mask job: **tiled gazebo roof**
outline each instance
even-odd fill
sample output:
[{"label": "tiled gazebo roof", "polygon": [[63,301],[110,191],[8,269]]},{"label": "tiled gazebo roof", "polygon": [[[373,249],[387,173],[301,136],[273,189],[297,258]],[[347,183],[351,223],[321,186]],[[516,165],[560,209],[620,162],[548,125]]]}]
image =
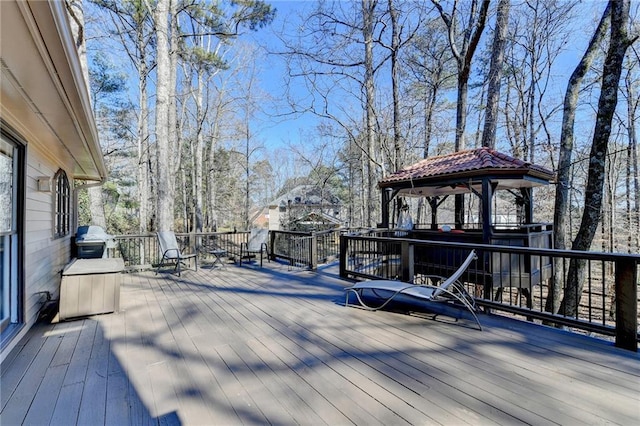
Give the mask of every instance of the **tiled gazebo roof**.
[{"label": "tiled gazebo roof", "polygon": [[480,176],[493,175],[498,178],[503,177],[509,179],[515,177],[530,177],[549,182],[553,177],[553,172],[543,167],[535,165],[488,148],[483,147],[472,150],[461,151],[446,155],[427,158],[413,165],[407,167],[386,177],[379,182],[380,188],[401,186],[405,183],[417,184],[418,182],[425,183],[451,179],[468,178]]}]

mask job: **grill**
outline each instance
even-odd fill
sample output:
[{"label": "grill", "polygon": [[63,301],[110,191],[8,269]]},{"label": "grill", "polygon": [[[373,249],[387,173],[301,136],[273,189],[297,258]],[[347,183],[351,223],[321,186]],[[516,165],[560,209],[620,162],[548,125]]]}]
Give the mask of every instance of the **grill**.
[{"label": "grill", "polygon": [[108,240],[109,240],[113,237],[106,233],[102,227],[92,225],[88,226],[79,226],[76,235],[77,257],[81,259],[102,258],[106,258],[107,253],[105,249]]}]

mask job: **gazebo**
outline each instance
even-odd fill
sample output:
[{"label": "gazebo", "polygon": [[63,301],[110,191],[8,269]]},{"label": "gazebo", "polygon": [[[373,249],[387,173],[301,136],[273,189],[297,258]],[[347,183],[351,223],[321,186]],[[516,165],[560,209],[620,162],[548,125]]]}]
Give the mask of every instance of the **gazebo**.
[{"label": "gazebo", "polygon": [[[423,197],[430,208],[430,225],[409,231],[411,238],[462,243],[486,244],[538,248],[552,248],[553,224],[533,222],[533,188],[549,184],[554,175],[550,170],[512,157],[488,148],[484,147],[429,158],[396,172],[381,180],[378,185],[382,191],[382,228],[389,228],[392,223],[390,219],[391,204],[395,197]],[[484,283],[491,282],[495,288],[521,286],[512,284],[517,276],[520,283],[525,276],[528,286],[539,284],[550,277],[552,265],[550,259],[539,256],[517,256],[496,253],[479,258],[485,264],[476,266]],[[438,210],[447,197],[473,193],[479,199],[477,216],[478,222],[472,225],[465,224],[464,203],[456,201],[454,211],[455,222],[451,225],[439,223]],[[518,212],[516,223],[494,223],[494,196],[499,191],[506,191],[512,198]],[[434,253],[416,253],[417,264],[430,265],[424,273],[442,272],[428,260]]]}]

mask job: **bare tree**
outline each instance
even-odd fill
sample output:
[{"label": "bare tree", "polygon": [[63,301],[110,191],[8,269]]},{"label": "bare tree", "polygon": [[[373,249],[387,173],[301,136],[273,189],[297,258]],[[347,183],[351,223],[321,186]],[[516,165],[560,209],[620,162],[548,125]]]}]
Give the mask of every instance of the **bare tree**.
[{"label": "bare tree", "polygon": [[122,2],[111,0],[93,0],[91,1],[104,10],[108,11],[111,19],[111,33],[120,43],[137,72],[138,93],[137,124],[137,188],[138,202],[139,232],[144,233],[151,229],[152,181],[153,170],[149,147],[149,125],[148,90],[147,85],[149,74],[154,68],[153,56],[149,51],[154,39],[151,14],[144,0]]},{"label": "bare tree", "polygon": [[627,249],[629,253],[637,252],[640,247],[640,192],[639,167],[637,151],[638,140],[637,133],[636,121],[640,105],[640,99],[637,93],[637,88],[638,82],[633,80],[634,71],[637,71],[640,64],[640,56],[635,46],[631,46],[631,53],[626,71],[624,88],[623,93],[626,99],[627,108],[626,113],[626,128],[628,140],[626,160],[625,186],[626,192],[625,200],[626,208],[628,240]]},{"label": "bare tree", "polygon": [[[87,53],[84,29],[85,24],[84,19],[84,9],[80,0],[65,0],[65,4],[67,13],[70,18],[71,25],[75,40],[75,43],[87,87],[89,90],[89,70],[87,60]],[[91,220],[93,224],[100,226],[106,229],[107,226],[102,195],[102,188],[98,186],[88,187],[89,203],[89,207],[91,214]],[[93,101],[94,115],[96,106]]]},{"label": "bare tree", "polygon": [[[555,198],[554,223],[555,230],[554,237],[554,248],[567,249],[566,234],[567,225],[571,177],[571,167],[574,144],[574,132],[575,120],[578,97],[583,79],[589,70],[608,28],[611,9],[610,2],[604,12],[584,54],[570,77],[565,94],[563,112],[563,116],[560,139],[560,147]],[[555,313],[559,310],[561,298],[561,289],[556,283],[562,282],[561,276],[557,276],[550,285],[550,295],[547,299],[546,310]],[[559,274],[562,268],[558,267],[554,270]]]},{"label": "bare tree", "polygon": [[456,127],[455,150],[457,151],[465,149],[465,133],[467,113],[467,107],[468,87],[472,61],[485,26],[490,0],[471,0],[466,25],[461,24],[465,16],[460,16],[457,1],[454,1],[450,12],[445,11],[439,1],[432,0],[448,30],[448,38],[451,51],[456,61],[458,72],[458,86],[456,116]]},{"label": "bare tree", "polygon": [[[376,121],[374,104],[375,104],[374,64],[373,59],[373,44],[374,16],[377,0],[362,0],[361,7],[363,21],[362,30],[362,34],[364,45],[364,79],[365,103],[365,129],[367,153],[367,157],[373,159],[376,142]],[[375,183],[375,165],[370,160],[367,164],[367,199],[369,203],[374,203]],[[367,208],[366,226],[372,226],[373,222],[372,213],[376,208]]]},{"label": "bare tree", "polygon": [[[376,37],[376,25],[381,25],[378,0],[362,0],[358,3],[340,2],[319,2],[303,20],[296,32],[284,30],[279,35],[284,47],[278,54],[285,58],[290,79],[304,81],[309,94],[304,98],[288,93],[289,107],[296,113],[308,112],[337,123],[344,132],[348,144],[360,150],[362,155],[357,156],[364,166],[361,198],[357,196],[364,212],[364,224],[371,225],[378,209],[376,180],[379,175],[384,173],[385,162],[380,158],[378,118],[376,106],[376,76],[384,60],[377,58],[374,49],[380,45]],[[334,96],[340,96],[345,102],[333,102]]]},{"label": "bare tree", "polygon": [[455,74],[454,65],[448,44],[442,37],[443,33],[441,20],[439,18],[423,24],[420,34],[413,38],[405,60],[409,83],[407,96],[422,105],[422,158],[428,158],[432,143],[434,123],[436,121],[437,105],[439,103],[442,91],[454,85]]},{"label": "bare tree", "polygon": [[171,157],[172,153],[169,138],[169,116],[171,89],[172,84],[169,45],[169,22],[170,0],[158,0],[155,9],[156,49],[157,65],[156,69],[157,77],[156,81],[155,128],[155,137],[157,152],[157,162],[156,171],[158,196],[156,209],[157,215],[157,230],[162,231],[173,230],[174,208],[174,179],[172,171],[175,166]]},{"label": "bare tree", "polygon": [[500,89],[503,71],[504,53],[504,48],[509,16],[510,0],[499,0],[497,8],[497,17],[494,32],[488,81],[486,108],[484,128],[482,136],[482,146],[495,148],[495,143],[498,112],[498,106],[500,95]]},{"label": "bare tree", "polygon": [[570,26],[573,11],[577,2],[556,1],[531,0],[512,10],[506,57],[506,84],[505,121],[508,139],[511,145],[512,153],[517,157],[534,162],[539,145],[545,147],[549,152],[553,151],[551,133],[546,122],[560,110],[554,102],[550,105],[546,99],[548,90],[553,77],[552,68],[567,42],[571,39]]},{"label": "bare tree", "polygon": [[[611,8],[611,29],[608,49],[603,68],[602,81],[595,126],[589,162],[589,171],[585,190],[584,209],[580,226],[572,246],[572,250],[589,250],[598,225],[600,221],[603,198],[603,188],[605,177],[605,166],[611,132],[611,125],[618,100],[618,90],[625,54],[632,41],[628,36],[630,0],[611,0],[609,4]],[[578,261],[572,260],[569,266],[566,290],[559,310],[565,315],[572,316],[576,315],[582,289],[585,270],[585,261]]]},{"label": "bare tree", "polygon": [[[465,134],[467,115],[467,109],[468,87],[472,60],[484,29],[488,12],[490,0],[471,0],[466,25],[462,25],[462,17],[459,12],[457,1],[454,1],[450,12],[446,12],[439,1],[432,0],[448,30],[448,38],[451,50],[457,64],[457,86],[456,123],[455,152],[466,148],[465,139]],[[456,227],[462,227],[465,221],[464,214],[465,208],[464,195],[455,195]]]},{"label": "bare tree", "polygon": [[[210,29],[200,22],[203,14],[207,14],[207,10],[197,9],[191,12],[185,24],[191,31],[192,35],[186,39],[191,40],[190,44],[182,43],[182,48],[179,53],[185,68],[184,72],[185,76],[193,76],[193,79],[187,78],[187,82],[194,80],[195,87],[190,91],[195,110],[194,115],[193,135],[190,139],[191,143],[190,152],[191,162],[191,197],[193,204],[192,219],[193,229],[197,232],[202,232],[204,223],[206,188],[206,179],[209,175],[205,169],[205,152],[211,154],[216,151],[206,147],[206,130],[210,108],[210,100],[208,96],[208,89],[213,78],[221,72],[229,68],[224,59],[223,43],[221,39],[204,34]],[[217,125],[217,117],[213,117],[213,127]],[[221,107],[218,102],[217,107]]]}]

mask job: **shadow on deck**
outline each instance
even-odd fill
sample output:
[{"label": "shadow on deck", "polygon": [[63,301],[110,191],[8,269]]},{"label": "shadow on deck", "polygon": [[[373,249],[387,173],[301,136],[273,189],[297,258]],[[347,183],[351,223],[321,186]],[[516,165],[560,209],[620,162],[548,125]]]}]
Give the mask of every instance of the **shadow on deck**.
[{"label": "shadow on deck", "polygon": [[126,274],[123,279],[120,312],[57,324],[43,324],[35,327],[2,365],[1,416],[3,424],[307,424],[541,423],[603,423],[636,424],[640,419],[640,355],[616,348],[604,341],[498,317],[480,316],[485,332],[462,326],[454,320],[345,308],[343,288],[350,283],[339,280],[337,267],[325,267],[316,272],[289,271],[287,266],[272,261],[263,268],[232,266],[183,272],[181,278],[168,273],[143,272]]}]

